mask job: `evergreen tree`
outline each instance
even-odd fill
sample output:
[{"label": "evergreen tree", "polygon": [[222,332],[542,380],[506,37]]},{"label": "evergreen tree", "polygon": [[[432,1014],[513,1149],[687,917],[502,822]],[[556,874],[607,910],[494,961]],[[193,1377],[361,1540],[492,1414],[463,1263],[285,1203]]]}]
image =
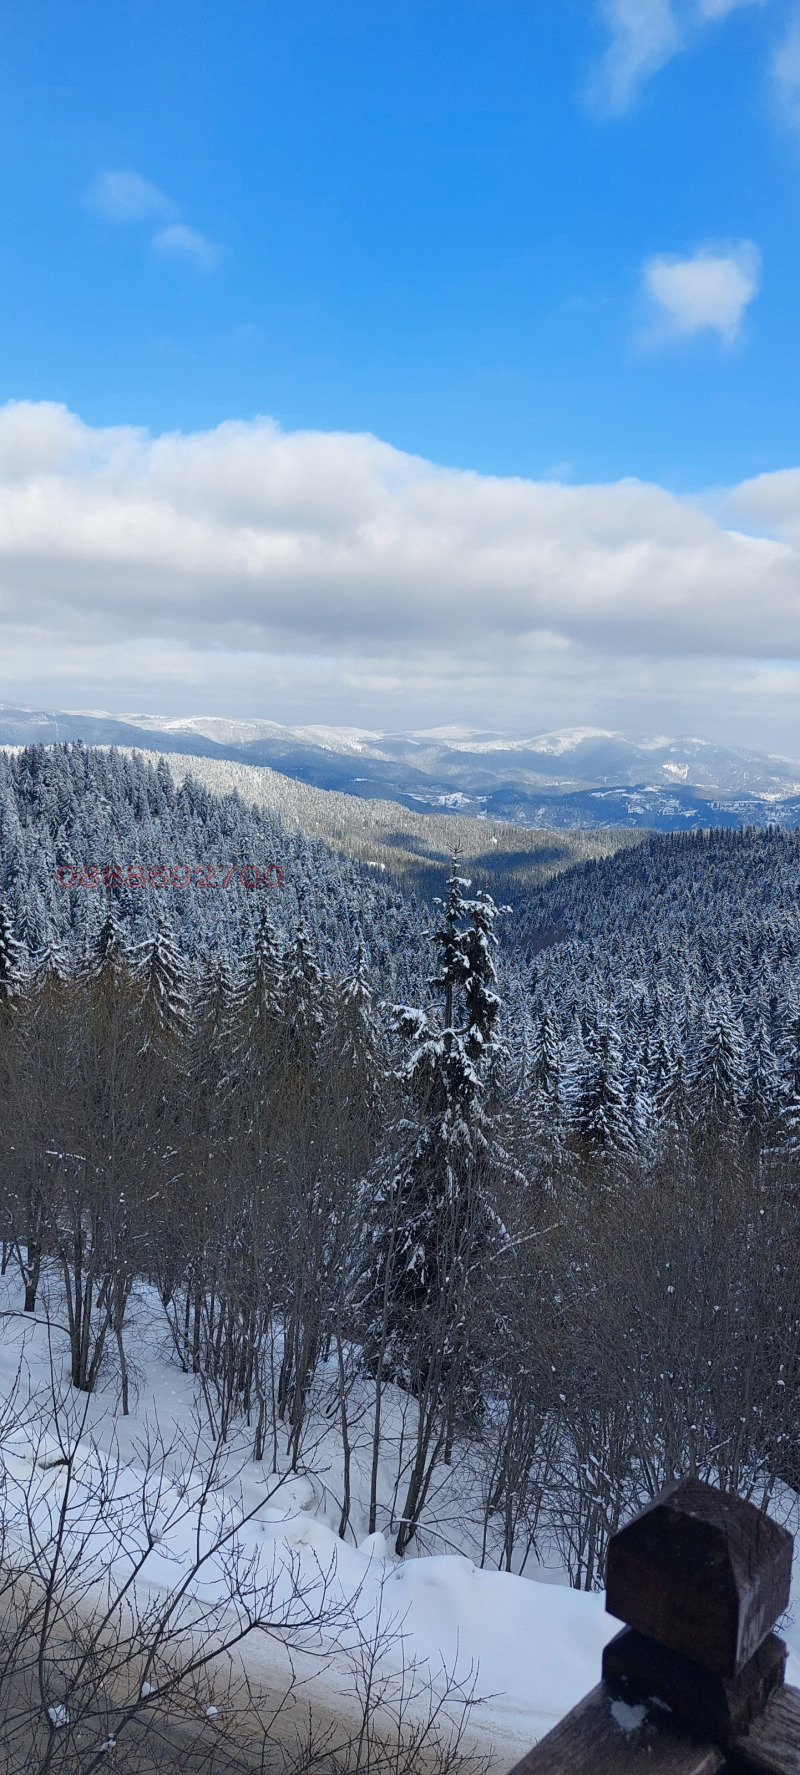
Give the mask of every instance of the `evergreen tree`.
[{"label": "evergreen tree", "polygon": [[391,1375],[415,1392],[418,1404],[418,1436],[396,1548],[401,1554],[413,1535],[437,1459],[446,1454],[456,1417],[470,1409],[475,1376],[470,1364],[471,1336],[470,1309],[478,1264],[501,1235],[492,1203],[492,1172],[499,1160],[482,1094],[495,1056],[498,1003],[492,945],[495,906],[486,894],[468,902],[463,892],[470,884],[457,875],[454,864],[436,937],[440,966],[431,984],[441,996],[441,1010],[396,1007],[395,1029],[411,1046],[398,1075],[408,1107],[391,1139],[391,1170],[376,1202],[372,1226],[372,1346],[379,1387]]},{"label": "evergreen tree", "polygon": [[746,1059],[746,1083],[742,1105],[745,1121],[764,1137],[778,1115],[781,1091],[781,1079],[779,1065],[773,1050],[764,1014],[758,1016],[747,1046]]},{"label": "evergreen tree", "polygon": [[64,948],[57,940],[50,939],[33,957],[33,975],[37,988],[42,988],[51,980],[63,985],[70,976],[69,960]]},{"label": "evergreen tree", "polygon": [[781,1048],[781,1064],[782,1094],[785,1099],[800,1102],[800,1007],[793,1001],[787,1006],[784,1019],[784,1033]]},{"label": "evergreen tree", "polygon": [[533,1095],[534,1115],[557,1123],[561,1110],[563,1064],[563,1047],[550,1007],[545,1003],[537,1022],[535,1037],[528,1072],[528,1084]]},{"label": "evergreen tree", "polygon": [[336,995],[335,1013],[336,1017],[335,1034],[337,1053],[348,1077],[350,1091],[371,1105],[379,1097],[386,1070],[383,1039],[377,1023],[373,988],[370,981],[363,942],[359,941],[354,970],[339,985]]},{"label": "evergreen tree", "polygon": [[448,883],[448,894],[443,906],[443,918],[435,934],[435,940],[439,948],[441,966],[439,974],[431,980],[431,985],[444,994],[443,1021],[445,1038],[452,1033],[457,990],[469,981],[469,963],[467,955],[468,932],[463,923],[471,910],[470,903],[464,899],[462,890],[468,890],[472,883],[457,875],[455,859]]},{"label": "evergreen tree", "polygon": [[614,1016],[608,1011],[602,1018],[600,1026],[589,1029],[584,1046],[584,1061],[573,1083],[570,1106],[570,1119],[575,1130],[591,1145],[607,1151],[631,1155],[637,1150],[631,1118],[619,1030]]},{"label": "evergreen tree", "polygon": [[23,989],[24,979],[24,969],[23,965],[24,949],[15,936],[7,907],[4,901],[0,899],[0,1004],[7,1004],[19,996]]},{"label": "evergreen tree", "polygon": [[687,1090],[683,1048],[680,1031],[676,1026],[670,1033],[661,1030],[656,1043],[653,1073],[653,1101],[658,1122],[665,1127],[684,1131],[688,1124]]},{"label": "evergreen tree", "polygon": [[307,925],[302,921],[297,930],[294,943],[284,959],[283,1009],[285,1036],[290,1049],[298,1056],[312,1052],[322,1038],[326,1026],[325,1005],[325,985],[322,972],[314,957]]},{"label": "evergreen tree", "polygon": [[262,1026],[272,1029],[281,1018],[283,1009],[283,957],[269,909],[265,905],[260,912],[253,948],[245,958],[240,971],[236,994],[237,1019],[246,1029],[251,1040]]},{"label": "evergreen tree", "polygon": [[712,993],[698,1038],[692,1084],[695,1114],[706,1126],[722,1123],[738,1115],[745,1093],[745,1076],[742,1031],[733,1013],[728,992],[723,985]]},{"label": "evergreen tree", "polygon": [[209,956],[202,967],[196,1001],[197,1023],[204,1046],[211,1044],[216,1048],[225,1044],[238,1003],[238,995],[227,955]]},{"label": "evergreen tree", "polygon": [[[535,1019],[531,1024],[523,1023],[523,1042],[519,1065],[517,1086],[506,1076],[503,1093],[511,1129],[515,1124],[515,1114],[521,1121],[525,1146],[524,1165],[528,1173],[536,1172],[543,1187],[549,1188],[565,1133],[566,1047],[550,1007],[546,1004],[538,1007]],[[507,1019],[513,1029],[516,1019],[514,1010],[509,1003]]]},{"label": "evergreen tree", "polygon": [[113,904],[110,900],[104,917],[91,948],[88,960],[88,972],[115,981],[121,975],[129,973],[131,969],[131,957],[122,928],[117,919]]},{"label": "evergreen tree", "polygon": [[627,1070],[627,1120],[631,1138],[628,1150],[630,1156],[648,1153],[651,1149],[654,1126],[656,1118],[656,1107],[652,1084],[653,1069],[650,1038],[645,1035]]},{"label": "evergreen tree", "polygon": [[150,1014],[157,1030],[177,1039],[187,1034],[190,1023],[190,1012],[185,968],[176,946],[173,933],[167,920],[163,915],[159,917],[153,937],[142,948],[137,972],[144,985],[144,1009]]},{"label": "evergreen tree", "polygon": [[463,953],[467,971],[463,982],[466,1026],[465,1051],[467,1058],[476,1063],[489,1058],[496,1045],[495,1030],[501,1007],[493,951],[498,946],[493,926],[498,910],[511,911],[508,907],[498,909],[489,895],[481,889],[468,905],[469,919],[463,946]]}]

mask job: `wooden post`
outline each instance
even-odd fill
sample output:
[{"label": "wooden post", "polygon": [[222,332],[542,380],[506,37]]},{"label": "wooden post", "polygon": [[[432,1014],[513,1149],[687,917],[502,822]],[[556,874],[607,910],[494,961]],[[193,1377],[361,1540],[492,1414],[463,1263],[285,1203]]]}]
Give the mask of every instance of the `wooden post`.
[{"label": "wooden post", "polygon": [[613,1537],[608,1551],[606,1608],[627,1625],[604,1649],[601,1683],[514,1768],[510,1775],[689,1775],[800,1775],[800,1691],[783,1683],[787,1649],[771,1630],[788,1602],[793,1537],[753,1505],[688,1476],[672,1484]]}]

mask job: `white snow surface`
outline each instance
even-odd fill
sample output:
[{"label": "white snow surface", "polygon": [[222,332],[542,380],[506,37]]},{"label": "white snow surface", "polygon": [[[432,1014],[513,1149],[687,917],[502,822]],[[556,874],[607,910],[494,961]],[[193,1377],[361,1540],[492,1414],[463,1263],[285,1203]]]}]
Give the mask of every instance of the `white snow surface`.
[{"label": "white snow surface", "polygon": [[[482,1698],[471,1719],[471,1738],[492,1755],[492,1771],[506,1770],[599,1681],[602,1647],[620,1626],[605,1613],[603,1596],[571,1590],[560,1574],[550,1573],[546,1582],[477,1566],[458,1551],[395,1559],[382,1531],[345,1543],[336,1535],[335,1450],[321,1439],[315,1446],[316,1471],[276,1477],[265,1463],[247,1459],[249,1435],[230,1448],[230,1492],[218,1495],[215,1510],[254,1512],[239,1533],[243,1555],[255,1558],[261,1579],[275,1584],[276,1599],[288,1594],[292,1573],[311,1594],[315,1584],[359,1621],[362,1630],[397,1626],[384,1655],[398,1669],[409,1664],[454,1673]],[[90,1401],[77,1473],[89,1482],[103,1451],[120,1451],[115,1480],[123,1523],[131,1499],[131,1552],[136,1543],[134,1500],[144,1481],[141,1452],[145,1433],[156,1428],[168,1448],[187,1426],[198,1403],[197,1381],[182,1372],[170,1350],[157,1301],[142,1289],[133,1299],[127,1339],[131,1366],[139,1378],[128,1419],[119,1415],[116,1364],[110,1357],[97,1394]],[[56,1284],[45,1285],[34,1322],[21,1313],[21,1291],[10,1271],[0,1285],[0,1414],[14,1392],[52,1398],[53,1381],[71,1406],[86,1399],[69,1391],[67,1348]],[[173,1588],[190,1560],[196,1524],[175,1455],[167,1486],[159,1474],[167,1528],[147,1563],[147,1588]],[[0,1453],[11,1488],[35,1478],[39,1513],[56,1508],[64,1481],[57,1443],[17,1427],[5,1431]],[[346,1630],[339,1621],[336,1643],[305,1659],[305,1697],[325,1712],[348,1714],[348,1678]],[[281,1647],[257,1632],[246,1644],[247,1668],[268,1680],[281,1663]],[[223,1584],[212,1563],[197,1584],[197,1601],[210,1612],[222,1606]],[[101,1577],[111,1558],[111,1544],[96,1535],[87,1542],[86,1556]],[[789,1681],[800,1682],[800,1635],[790,1623]],[[117,1543],[113,1548],[114,1572],[121,1570],[125,1550]],[[450,1545],[458,1533],[450,1518]]]}]

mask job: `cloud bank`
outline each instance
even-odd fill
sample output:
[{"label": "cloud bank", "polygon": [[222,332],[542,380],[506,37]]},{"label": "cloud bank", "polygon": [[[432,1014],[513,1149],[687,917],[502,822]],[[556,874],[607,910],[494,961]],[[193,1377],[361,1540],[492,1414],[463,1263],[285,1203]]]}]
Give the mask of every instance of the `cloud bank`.
[{"label": "cloud bank", "polygon": [[0,698],[9,701],[348,722],[395,727],[458,720],[504,728],[595,722],[638,730],[661,726],[796,748],[800,645],[800,470],[765,476],[701,503],[634,480],[599,486],[566,486],[442,469],[364,434],[283,433],[272,421],[229,422],[208,433],[152,437],[131,428],[92,429],[61,406],[21,402],[0,409]]}]

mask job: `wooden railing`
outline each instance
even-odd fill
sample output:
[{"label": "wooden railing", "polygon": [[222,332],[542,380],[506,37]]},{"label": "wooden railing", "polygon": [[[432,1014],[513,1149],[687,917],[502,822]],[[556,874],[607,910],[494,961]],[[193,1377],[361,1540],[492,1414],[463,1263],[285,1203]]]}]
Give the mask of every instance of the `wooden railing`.
[{"label": "wooden railing", "polygon": [[754,1506],[689,1476],[672,1484],[613,1537],[608,1552],[606,1608],[627,1625],[604,1649],[601,1683],[511,1771],[511,1775],[729,1775],[800,1775],[800,1691],[784,1682],[786,1647],[772,1630],[788,1602],[792,1557],[792,1535]]}]

